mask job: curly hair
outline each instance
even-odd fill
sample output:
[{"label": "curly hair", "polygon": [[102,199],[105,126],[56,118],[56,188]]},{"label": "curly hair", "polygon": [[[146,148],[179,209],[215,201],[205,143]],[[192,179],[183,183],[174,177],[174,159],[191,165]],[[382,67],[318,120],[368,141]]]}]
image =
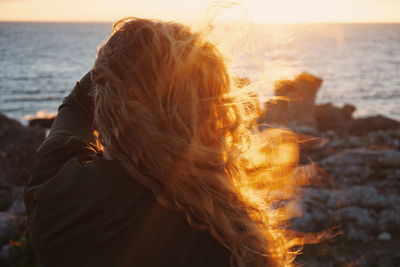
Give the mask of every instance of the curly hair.
[{"label": "curly hair", "polygon": [[188,27],[178,23],[134,18],[127,18],[114,23],[112,37],[100,48],[92,73],[95,102],[95,123],[100,135],[100,141],[112,158],[120,162],[129,172],[132,177],[147,188],[151,189],[159,203],[166,208],[178,210],[184,213],[192,227],[207,229],[221,243],[231,251],[231,263],[240,266],[292,266],[293,254],[290,249],[299,239],[290,240],[282,225],[289,209],[278,201],[291,198],[296,192],[292,179],[298,156],[296,136],[288,131],[278,130],[259,132],[256,126],[257,109],[255,96],[245,89],[235,85],[228,73],[224,58],[217,48],[199,32],[194,32]]}]

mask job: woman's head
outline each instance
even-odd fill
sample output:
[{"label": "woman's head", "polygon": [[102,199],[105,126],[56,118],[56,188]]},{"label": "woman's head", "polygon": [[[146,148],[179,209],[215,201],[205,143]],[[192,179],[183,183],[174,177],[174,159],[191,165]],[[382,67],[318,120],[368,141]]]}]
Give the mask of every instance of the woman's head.
[{"label": "woman's head", "polygon": [[[255,167],[252,157],[245,156],[258,144],[251,136],[251,121],[245,117],[251,115],[251,99],[231,93],[232,86],[223,58],[213,44],[205,40],[202,35],[181,24],[131,18],[119,21],[114,25],[113,34],[105,45],[101,47],[92,73],[95,101],[95,122],[100,135],[100,141],[112,158],[120,162],[138,182],[153,191],[159,203],[168,208],[173,208],[184,212],[192,225],[205,227],[223,244],[232,251],[236,263],[240,266],[284,265],[291,260],[284,244],[285,240],[267,213],[266,204],[260,201],[250,187],[255,186],[258,191],[267,185],[260,183],[260,177],[267,179],[271,169],[271,163],[258,162]],[[264,197],[270,192],[265,188]]]},{"label": "woman's head", "polygon": [[[117,22],[114,26],[113,34],[107,43],[99,50],[92,77],[96,86],[96,104],[95,119],[104,144],[111,155],[133,147],[138,150],[142,142],[144,151],[136,151],[139,157],[145,157],[151,148],[154,152],[147,161],[156,160],[161,153],[167,152],[176,154],[169,160],[174,161],[183,156],[195,139],[200,142],[205,142],[218,148],[223,143],[219,132],[228,119],[226,112],[231,108],[225,105],[225,99],[230,87],[230,81],[223,60],[214,45],[202,39],[201,35],[180,24],[138,19],[129,19]],[[165,173],[166,169],[158,169],[154,173]],[[171,171],[176,167],[171,161]],[[160,162],[162,166],[168,162]]]}]

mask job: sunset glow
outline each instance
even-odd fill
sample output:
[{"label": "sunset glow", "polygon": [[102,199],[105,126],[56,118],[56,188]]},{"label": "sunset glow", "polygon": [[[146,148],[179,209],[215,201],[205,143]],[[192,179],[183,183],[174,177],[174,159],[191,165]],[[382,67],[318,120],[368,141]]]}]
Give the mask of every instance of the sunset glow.
[{"label": "sunset glow", "polygon": [[215,1],[203,0],[186,1],[182,0],[172,0],[168,1],[154,0],[141,1],[117,0],[113,1],[99,0],[84,1],[72,0],[60,0],[56,1],[46,0],[21,0],[17,1],[4,0],[0,2],[0,21],[113,21],[125,16],[134,16],[148,18],[155,18],[185,21],[201,19],[211,12],[209,8],[216,5],[229,6],[235,5],[233,14],[226,16],[231,19],[246,18],[257,23],[285,23],[308,22],[400,22],[400,2],[392,0],[284,0],[272,0]]}]

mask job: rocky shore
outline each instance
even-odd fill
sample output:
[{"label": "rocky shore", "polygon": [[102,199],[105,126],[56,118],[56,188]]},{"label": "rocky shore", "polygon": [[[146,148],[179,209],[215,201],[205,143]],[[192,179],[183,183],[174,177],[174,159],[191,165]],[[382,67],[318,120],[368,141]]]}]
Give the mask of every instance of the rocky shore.
[{"label": "rocky shore", "polygon": [[292,81],[282,81],[276,84],[275,95],[284,99],[266,103],[264,113],[260,119],[261,127],[288,127],[308,136],[319,137],[301,145],[301,165],[306,166],[314,165],[313,186],[305,186],[301,203],[302,217],[292,218],[291,227],[302,232],[317,232],[329,229],[338,234],[327,241],[314,245],[305,245],[302,255],[297,257],[297,261],[305,266],[376,266],[389,267],[400,266],[400,123],[380,115],[355,119],[351,114],[357,109],[349,104],[338,108],[329,103],[315,105],[315,97],[322,82],[320,78],[304,73]]},{"label": "rocky shore", "polygon": [[5,116],[0,113],[0,266],[35,266],[34,256],[27,239],[25,224],[25,208],[23,200],[23,193],[24,185],[28,172],[30,161],[33,154],[45,138],[45,129],[34,127],[27,127],[23,126],[18,122]]},{"label": "rocky shore", "polygon": [[[292,81],[282,81],[276,84],[275,93],[278,100],[266,103],[263,115],[259,117],[260,127],[288,127],[306,136],[319,137],[301,144],[301,166],[313,166],[313,185],[305,187],[301,201],[302,217],[291,218],[291,227],[301,232],[317,232],[329,229],[338,234],[327,241],[314,245],[305,245],[302,254],[297,257],[297,261],[305,266],[400,266],[400,122],[381,116],[354,119],[352,115],[357,108],[349,104],[342,107],[336,107],[329,103],[315,105],[315,98],[323,80],[310,74],[304,73]],[[23,187],[27,174],[31,157],[45,137],[45,128],[51,126],[52,120],[32,120],[28,126],[24,126],[0,113],[0,266],[37,266],[29,242],[24,223]]]}]

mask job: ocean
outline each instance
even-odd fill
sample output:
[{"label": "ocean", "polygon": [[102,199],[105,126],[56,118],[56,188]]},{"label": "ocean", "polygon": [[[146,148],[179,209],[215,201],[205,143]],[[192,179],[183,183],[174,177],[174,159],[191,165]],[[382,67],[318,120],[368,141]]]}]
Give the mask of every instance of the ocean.
[{"label": "ocean", "polygon": [[[273,83],[277,80],[285,78],[291,79],[303,71],[309,72],[322,78],[324,82],[317,96],[317,103],[331,102],[338,106],[348,103],[355,105],[357,109],[355,116],[359,117],[380,114],[400,120],[400,24],[301,24],[297,25],[264,25],[231,27],[218,38],[216,30],[214,38],[220,46],[230,51],[231,59],[229,64],[232,75],[249,77],[256,84],[255,88],[263,100],[272,94]],[[22,121],[33,115],[54,114],[58,106],[74,85],[93,65],[98,46],[107,39],[111,31],[111,23],[21,23],[1,22],[0,27],[0,112]]]}]

